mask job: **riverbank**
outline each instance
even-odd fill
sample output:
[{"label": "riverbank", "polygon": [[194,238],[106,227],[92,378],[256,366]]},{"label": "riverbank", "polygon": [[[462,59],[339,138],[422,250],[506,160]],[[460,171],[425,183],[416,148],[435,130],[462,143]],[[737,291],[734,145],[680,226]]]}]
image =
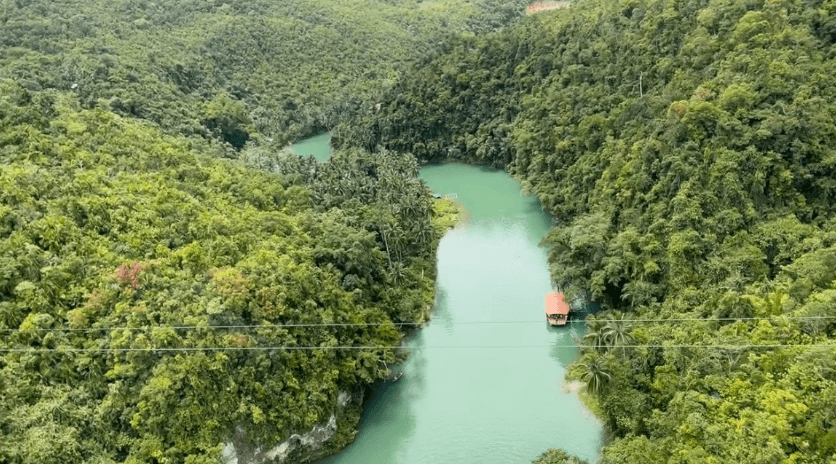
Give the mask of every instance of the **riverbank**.
[{"label": "riverbank", "polygon": [[[350,403],[336,415],[337,421],[331,437],[321,443],[318,448],[310,450],[307,454],[297,454],[292,457],[300,462],[310,462],[331,456],[336,456],[348,446],[353,443],[359,432],[362,415],[368,405],[366,401],[369,397],[361,392],[371,393],[372,398],[376,395],[383,384],[379,383],[375,386],[369,384],[358,394],[353,395]],[[461,203],[451,199],[436,199],[433,205],[433,215],[431,222],[434,232],[435,247],[437,251],[439,242],[448,231],[456,227],[469,217],[467,210]],[[433,305],[428,305],[422,317],[423,324],[419,328],[409,331],[404,337],[405,343],[427,325],[431,319],[437,296],[437,282],[436,273],[432,271],[431,276],[424,276],[431,279],[433,291],[432,297]],[[279,462],[295,462],[288,460],[289,455]]]},{"label": "riverbank", "polygon": [[382,384],[369,395],[356,441],[343,452],[319,464],[405,464],[471,462],[494,464],[533,462],[543,449],[558,447],[592,463],[599,457],[601,424],[580,402],[577,395],[560,391],[566,365],[575,358],[579,350],[571,346],[573,337],[582,335],[571,327],[559,331],[550,329],[543,320],[543,296],[551,290],[545,251],[539,244],[551,225],[551,219],[542,213],[538,199],[520,194],[520,186],[504,172],[479,166],[447,163],[422,167],[419,177],[435,192],[457,192],[458,199],[434,200],[434,222],[444,234],[437,251],[436,303],[431,316],[433,322],[404,340],[410,356],[400,368],[406,373],[398,382]]},{"label": "riverbank", "polygon": [[[330,413],[323,420],[307,430],[297,430],[281,442],[267,446],[263,443],[252,443],[245,430],[240,430],[224,445],[223,460],[225,464],[295,463],[312,462],[340,452],[357,437],[363,412],[370,398],[390,384],[392,373],[387,366],[403,363],[407,357],[405,350],[397,350],[394,359],[386,359],[381,368],[376,365],[374,371],[376,377],[370,382],[362,382],[338,393]],[[395,307],[402,300],[412,302],[392,312],[391,316],[396,322],[415,323],[403,327],[401,340],[395,343],[405,345],[428,324],[433,315],[437,294],[437,253],[440,242],[447,232],[458,225],[469,216],[463,205],[451,199],[427,199],[421,209],[424,215],[430,215],[430,238],[421,245],[428,248],[428,253],[421,256],[414,256],[402,267],[402,278],[413,291],[409,296],[405,291],[391,292],[397,296],[386,295]],[[327,162],[331,154],[329,144],[330,136],[326,133],[300,142],[291,148],[296,155],[315,157],[321,162]],[[420,193],[430,195],[422,187]]]},{"label": "riverbank", "polygon": [[[324,446],[322,450],[304,457],[304,462],[309,462],[329,456],[334,456],[351,444],[358,435],[363,412],[367,406],[364,394],[355,394],[349,404],[337,415],[338,421],[334,436]],[[464,223],[469,217],[469,213],[462,203],[452,199],[436,199],[433,205],[433,215],[431,222],[434,232],[434,248],[437,252],[440,241],[448,231]],[[433,292],[432,297],[433,305],[429,305],[423,316],[423,325],[418,329],[409,331],[404,337],[404,342],[425,327],[431,319],[437,298],[437,274],[432,272],[432,284]],[[377,387],[370,385],[363,389],[367,392],[373,392]]]},{"label": "riverbank", "polygon": [[459,225],[468,223],[470,216],[469,211],[465,208],[463,204],[453,199],[436,199],[433,208],[433,217],[431,222],[436,236],[439,240],[451,229]]}]

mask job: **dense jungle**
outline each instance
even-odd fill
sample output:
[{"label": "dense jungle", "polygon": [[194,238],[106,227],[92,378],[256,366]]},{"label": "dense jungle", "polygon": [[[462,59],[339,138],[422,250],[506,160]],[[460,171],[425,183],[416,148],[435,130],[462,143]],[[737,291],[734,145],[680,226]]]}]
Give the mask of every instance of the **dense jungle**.
[{"label": "dense jungle", "polygon": [[411,155],[342,150],[323,165],[286,151],[287,143],[330,127],[338,116],[372,105],[376,94],[396,80],[406,63],[458,35],[490,31],[521,15],[525,3],[482,1],[289,2],[53,1],[4,0],[0,5],[0,457],[2,463],[215,463],[230,440],[241,449],[257,450],[329,423],[334,434],[319,450],[292,450],[286,462],[310,460],[343,448],[356,434],[364,388],[391,376],[389,366],[407,355],[397,348],[406,332],[425,321],[433,301],[436,246],[454,220],[456,208],[447,201],[434,201],[427,187],[417,179],[418,164]]},{"label": "dense jungle", "polygon": [[[301,0],[281,1],[1,0],[0,19],[0,463],[217,463],[224,444],[234,439],[254,448],[273,445],[333,419],[338,432],[314,455],[291,455],[288,462],[309,460],[345,447],[355,436],[364,388],[392,375],[388,367],[407,354],[397,348],[411,327],[425,322],[433,302],[436,247],[457,213],[452,203],[434,200],[416,173],[423,162],[458,161],[504,168],[538,199],[555,224],[545,240],[553,283],[574,298],[599,304],[569,375],[585,385],[585,397],[612,435],[602,452],[601,462],[836,464],[836,72],[836,0],[578,0],[566,8],[524,16],[525,1]],[[335,151],[326,164],[292,154],[287,144],[324,131],[332,131]],[[548,450],[537,464],[580,462],[560,450]],[[341,346],[374,346],[367,350],[332,349]]]},{"label": "dense jungle", "polygon": [[588,332],[581,341],[584,354],[572,367],[572,375],[586,384],[590,401],[607,423],[613,437],[601,454],[604,463],[833,463],[836,450],[836,365],[834,335],[836,312],[836,107],[836,2],[811,0],[575,1],[570,8],[538,14],[498,33],[459,40],[444,53],[417,64],[385,98],[380,112],[369,112],[336,128],[335,144],[414,153],[422,162],[448,160],[487,164],[508,170],[539,198],[555,225],[546,238],[553,282],[571,295],[600,303],[603,310],[588,320]]}]

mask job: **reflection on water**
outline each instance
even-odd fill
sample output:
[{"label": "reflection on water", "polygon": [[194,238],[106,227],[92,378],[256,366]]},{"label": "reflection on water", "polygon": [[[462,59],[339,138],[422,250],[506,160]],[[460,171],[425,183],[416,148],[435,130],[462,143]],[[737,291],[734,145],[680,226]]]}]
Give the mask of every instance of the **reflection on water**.
[{"label": "reflection on water", "polygon": [[552,358],[562,366],[565,367],[573,361],[578,354],[578,350],[564,348],[568,345],[572,345],[576,343],[576,339],[580,339],[583,335],[585,331],[585,324],[573,321],[565,327],[549,327],[548,329],[553,335],[550,352]]},{"label": "reflection on water", "polygon": [[449,333],[452,333],[454,327],[452,323],[452,320],[449,314],[449,308],[447,295],[447,291],[442,288],[436,288],[436,300],[435,304],[436,306],[432,318],[432,325],[443,328]]},{"label": "reflection on water", "polygon": [[357,441],[339,455],[322,462],[345,464],[436,464],[469,462],[506,464],[530,462],[549,447],[560,447],[577,456],[595,462],[601,445],[601,424],[585,410],[575,393],[562,391],[564,368],[579,352],[572,342],[584,332],[582,323],[551,329],[544,320],[544,297],[551,289],[545,250],[538,245],[552,223],[534,198],[521,196],[519,185],[503,172],[481,167],[449,164],[422,168],[421,176],[433,190],[442,194],[455,193],[472,216],[468,225],[447,234],[440,244],[438,256],[438,308],[431,324],[408,341],[412,354],[403,366],[404,378],[379,389],[369,403]]}]

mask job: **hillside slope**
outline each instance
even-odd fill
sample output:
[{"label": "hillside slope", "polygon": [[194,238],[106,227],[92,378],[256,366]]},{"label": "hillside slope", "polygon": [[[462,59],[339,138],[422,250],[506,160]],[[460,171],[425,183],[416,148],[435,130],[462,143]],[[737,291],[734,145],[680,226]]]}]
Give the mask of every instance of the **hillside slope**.
[{"label": "hillside slope", "polygon": [[521,181],[525,190],[537,195],[556,225],[545,239],[554,282],[571,293],[601,302],[604,310],[589,327],[583,355],[572,369],[595,396],[616,439],[603,450],[605,463],[828,462],[836,449],[834,336],[836,259],[836,76],[836,4],[832,1],[725,1],[588,0],[558,11],[539,13],[497,34],[455,42],[446,52],[415,67],[387,95],[379,112],[369,112],[335,130],[336,145],[410,152],[423,161],[460,160],[504,168]]},{"label": "hillside slope", "polygon": [[285,1],[12,0],[0,2],[0,385],[0,463],[216,462],[223,443],[235,440],[240,452],[268,447],[336,420],[337,431],[323,447],[290,456],[295,461],[338,450],[355,437],[363,388],[390,375],[387,366],[406,355],[395,348],[410,325],[423,323],[432,300],[436,245],[451,217],[417,178],[417,163],[410,157],[343,149],[323,164],[282,151],[288,143],[330,127],[347,115],[372,106],[408,63],[445,45],[448,38],[501,28],[521,15],[526,1],[475,0]]},{"label": "hillside slope", "polygon": [[396,79],[405,64],[439,46],[448,37],[498,28],[522,14],[526,1],[473,0],[464,2],[399,0],[351,1],[296,0],[276,2],[235,0],[223,1],[38,0],[3,2],[0,11],[0,78],[14,79],[30,91],[57,89],[71,91],[84,108],[107,108],[121,115],[151,120],[170,132],[219,138],[238,148],[251,138],[272,139],[278,147],[333,126],[343,114],[374,105],[376,96]]},{"label": "hillside slope", "polygon": [[[72,95],[55,91],[34,94],[9,81],[0,81],[0,386],[0,463],[217,462],[222,444],[244,431],[246,446],[271,446],[326,422],[338,411],[341,393],[353,402],[339,414],[337,435],[319,453],[337,449],[353,439],[364,386],[390,376],[387,366],[406,355],[397,349],[406,328],[395,324],[423,323],[433,299],[435,248],[442,233],[433,224],[434,204],[412,158],[347,151],[336,153],[332,162],[323,165],[287,153],[260,157],[261,169],[254,169],[255,155],[248,152],[247,163],[218,159],[206,141],[169,136],[153,125],[99,110],[78,109]],[[356,346],[370,349],[333,349]]]}]

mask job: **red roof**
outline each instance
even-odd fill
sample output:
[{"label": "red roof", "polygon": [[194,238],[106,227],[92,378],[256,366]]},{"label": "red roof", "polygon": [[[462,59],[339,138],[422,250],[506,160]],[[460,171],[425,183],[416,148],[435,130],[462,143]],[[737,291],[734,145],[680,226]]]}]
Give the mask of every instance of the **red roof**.
[{"label": "red roof", "polygon": [[545,311],[548,316],[559,314],[568,315],[570,308],[566,302],[563,292],[552,292],[547,295],[545,301]]}]

